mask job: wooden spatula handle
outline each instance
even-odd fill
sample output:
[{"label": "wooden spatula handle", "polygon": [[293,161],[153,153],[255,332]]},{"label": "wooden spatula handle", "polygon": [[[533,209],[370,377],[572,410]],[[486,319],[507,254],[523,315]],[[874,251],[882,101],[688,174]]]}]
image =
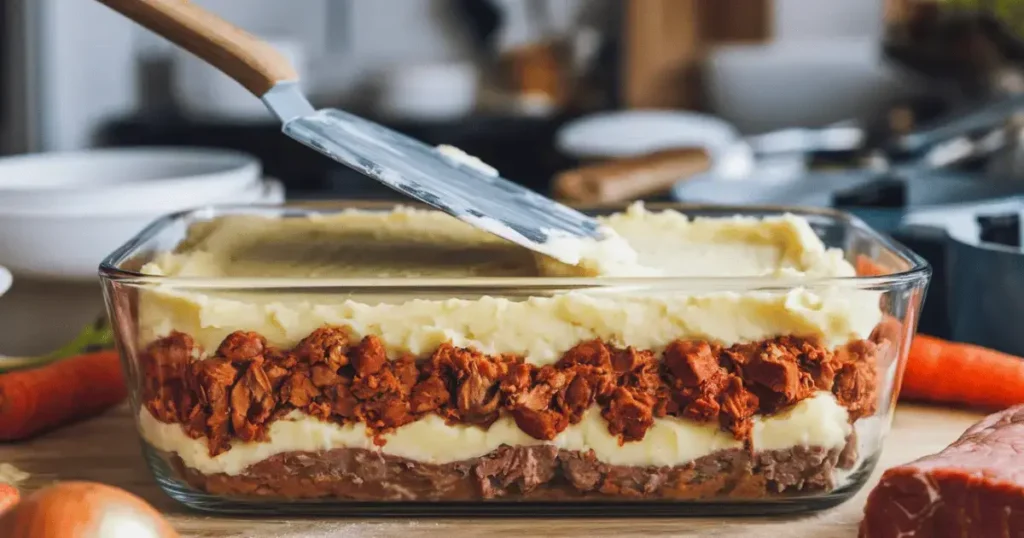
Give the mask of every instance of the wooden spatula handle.
[{"label": "wooden spatula handle", "polygon": [[197,56],[234,79],[257,97],[261,97],[278,82],[295,80],[299,77],[288,59],[270,45],[207,11],[185,0],[97,0]]},{"label": "wooden spatula handle", "polygon": [[682,148],[662,151],[646,155],[602,162],[563,172],[555,177],[552,185],[555,197],[565,201],[585,203],[603,203],[627,201],[668,192],[676,182],[707,170],[710,165],[710,158],[705,150],[697,148]]}]

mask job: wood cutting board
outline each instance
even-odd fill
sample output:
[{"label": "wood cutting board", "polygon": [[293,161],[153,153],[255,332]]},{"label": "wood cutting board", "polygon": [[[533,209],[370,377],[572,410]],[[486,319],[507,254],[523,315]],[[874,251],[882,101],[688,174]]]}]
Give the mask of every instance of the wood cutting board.
[{"label": "wood cutting board", "polygon": [[115,485],[139,495],[164,513],[182,537],[335,538],[390,537],[415,538],[426,537],[465,538],[478,536],[520,538],[526,536],[567,537],[671,536],[758,537],[787,533],[792,537],[837,538],[855,538],[865,497],[883,469],[943,449],[983,415],[975,413],[936,407],[900,405],[878,469],[867,486],[850,501],[834,509],[803,517],[713,519],[709,518],[527,519],[301,519],[220,517],[187,511],[159,490],[143,461],[134,424],[126,405],[95,419],[66,428],[29,442],[14,444],[0,444],[0,461],[12,464],[32,476],[21,486],[24,494],[57,480],[91,480]]},{"label": "wood cutting board", "polygon": [[627,0],[624,4],[622,23],[623,36],[622,97],[627,108],[672,108],[701,109],[703,104],[700,65],[709,48],[720,44],[763,43],[771,41],[774,22],[774,0]]}]

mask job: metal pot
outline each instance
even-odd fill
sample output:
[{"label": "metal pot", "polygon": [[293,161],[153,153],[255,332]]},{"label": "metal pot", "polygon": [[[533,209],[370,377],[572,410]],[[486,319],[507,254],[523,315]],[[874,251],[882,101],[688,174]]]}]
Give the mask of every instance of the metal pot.
[{"label": "metal pot", "polygon": [[1021,329],[1020,320],[1024,310],[1024,252],[1019,245],[1019,220],[1024,208],[1024,202],[1019,202],[1020,209],[1013,213],[1016,221],[1018,245],[1005,245],[984,240],[984,233],[973,234],[963,228],[949,232],[947,259],[948,263],[951,337],[955,340],[979,345],[1024,357],[1024,333]]}]

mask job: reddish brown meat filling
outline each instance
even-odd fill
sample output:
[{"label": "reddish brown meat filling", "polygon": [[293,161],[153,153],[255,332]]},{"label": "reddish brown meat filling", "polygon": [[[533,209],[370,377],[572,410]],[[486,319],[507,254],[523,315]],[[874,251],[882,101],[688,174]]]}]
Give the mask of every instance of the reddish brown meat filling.
[{"label": "reddish brown meat filling", "polygon": [[254,332],[235,332],[225,338],[212,358],[193,360],[203,352],[189,335],[176,332],[151,344],[141,356],[144,406],[161,422],[182,424],[191,438],[206,437],[211,457],[229,449],[231,440],[266,440],[268,425],[296,408],[325,421],[340,423],[365,422],[379,445],[386,443],[381,435],[433,412],[450,422],[487,427],[506,411],[523,431],[536,439],[552,439],[570,424],[579,422],[587,408],[598,405],[611,433],[624,443],[642,439],[656,417],[679,416],[705,423],[715,422],[741,440],[749,439],[753,414],[771,415],[820,391],[831,391],[850,412],[851,421],[874,412],[877,406],[877,344],[860,340],[833,351],[804,338],[784,337],[728,347],[701,341],[675,341],[659,357],[649,350],[620,349],[598,341],[583,342],[566,352],[556,364],[537,367],[514,355],[491,356],[445,343],[424,361],[409,356],[388,361],[382,341],[373,335],[352,343],[344,327],[325,327],[315,331],[290,350],[276,349]]},{"label": "reddish brown meat filling", "polygon": [[241,475],[205,474],[187,467],[178,456],[163,454],[177,474],[192,487],[214,495],[294,499],[329,498],[362,501],[477,501],[486,499],[546,501],[598,499],[757,499],[771,496],[829,491],[836,487],[834,469],[853,467],[853,461],[844,461],[840,453],[850,451],[851,442],[845,450],[798,446],[788,450],[763,451],[753,454],[741,449],[726,449],[674,467],[608,465],[597,460],[592,454],[561,450],[551,446],[510,447],[505,445],[485,456],[446,464],[423,463],[368,450],[344,448],[318,452],[291,452],[274,455],[247,468]]}]

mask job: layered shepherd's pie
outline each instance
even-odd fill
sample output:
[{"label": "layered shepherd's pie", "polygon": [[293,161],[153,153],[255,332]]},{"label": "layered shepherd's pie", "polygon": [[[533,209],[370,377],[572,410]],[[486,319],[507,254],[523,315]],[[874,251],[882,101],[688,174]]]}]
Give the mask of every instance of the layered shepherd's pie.
[{"label": "layered shepherd's pie", "polygon": [[[173,277],[280,277],[292,285],[324,278],[355,278],[351,293],[315,289],[229,291],[164,284],[138,291],[142,436],[193,487],[213,495],[368,500],[679,499],[754,498],[826,492],[838,487],[859,461],[856,424],[883,404],[878,394],[891,346],[874,332],[881,319],[880,293],[832,283],[793,287],[792,280],[855,274],[840,250],[826,249],[806,221],[794,216],[691,219],[675,211],[652,212],[639,205],[601,220],[617,234],[618,248],[588,248],[577,267],[545,259],[438,212],[421,210],[351,211],[319,217],[279,218],[228,216],[194,225],[176,250],[158,255],[142,272]],[[467,284],[484,277],[564,277],[576,274],[601,278],[640,276],[658,285],[617,284],[611,287],[551,287],[530,292],[509,288],[472,290],[430,287],[429,279],[458,277]],[[729,291],[728,283],[672,277],[742,277],[786,278],[786,285]],[[417,278],[423,286],[387,286]]]}]

